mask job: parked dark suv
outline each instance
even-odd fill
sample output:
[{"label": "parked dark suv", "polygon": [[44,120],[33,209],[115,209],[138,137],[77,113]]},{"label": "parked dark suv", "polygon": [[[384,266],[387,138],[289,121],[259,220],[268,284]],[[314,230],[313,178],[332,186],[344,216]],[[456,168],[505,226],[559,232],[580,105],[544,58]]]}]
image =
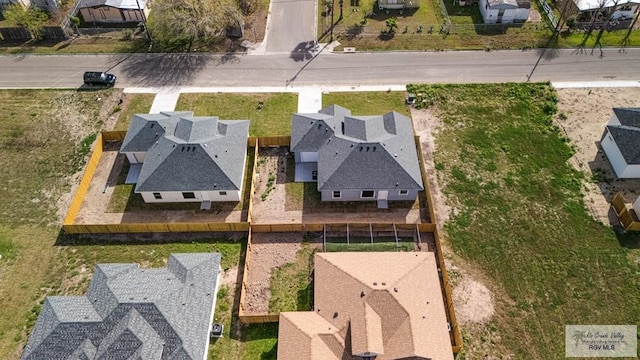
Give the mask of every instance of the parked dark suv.
[{"label": "parked dark suv", "polygon": [[92,86],[96,85],[101,86],[106,86],[110,87],[114,86],[117,78],[115,75],[102,72],[98,72],[88,71],[90,72],[85,72],[83,77],[85,85]]}]

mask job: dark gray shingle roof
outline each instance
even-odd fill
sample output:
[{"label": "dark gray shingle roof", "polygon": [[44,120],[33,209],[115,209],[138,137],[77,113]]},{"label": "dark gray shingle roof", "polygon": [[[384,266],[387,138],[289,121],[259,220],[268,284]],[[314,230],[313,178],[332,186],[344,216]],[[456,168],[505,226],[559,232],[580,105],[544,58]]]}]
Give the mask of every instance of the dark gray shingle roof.
[{"label": "dark gray shingle roof", "polygon": [[179,112],[162,112],[158,114],[134,114],[120,149],[120,152],[145,152],[157,141],[164,136],[165,132],[173,133],[177,120],[181,116],[193,116],[193,112],[187,111]]},{"label": "dark gray shingle roof", "polygon": [[[158,120],[159,116],[153,115],[135,116],[120,151],[125,152],[138,151],[147,152],[136,186],[136,192],[149,191],[186,191],[241,190],[246,155],[249,121],[236,121],[220,120],[216,117],[194,117],[192,112],[170,112],[159,114],[165,118]],[[158,126],[153,123],[160,125],[163,132],[158,131]]]},{"label": "dark gray shingle roof", "polygon": [[640,128],[635,128],[616,126],[609,125],[607,128],[617,146],[625,160],[627,164],[632,165],[640,164]]},{"label": "dark gray shingle roof", "polygon": [[635,127],[640,130],[640,108],[613,108],[614,113],[621,124],[625,126]]},{"label": "dark gray shingle roof", "polygon": [[375,189],[423,190],[423,185],[415,145],[411,120],[407,117],[395,112],[390,112],[381,116],[352,116],[348,109],[334,105],[320,111],[319,114],[295,114],[293,118],[291,151],[318,151],[318,190]]},{"label": "dark gray shingle roof", "polygon": [[23,354],[23,359],[125,359],[129,358],[144,359],[202,359],[205,355],[208,343],[208,331],[212,314],[221,256],[217,253],[198,253],[194,254],[171,254],[166,268],[152,269],[141,269],[135,264],[99,264],[86,295],[81,297],[47,297]]}]

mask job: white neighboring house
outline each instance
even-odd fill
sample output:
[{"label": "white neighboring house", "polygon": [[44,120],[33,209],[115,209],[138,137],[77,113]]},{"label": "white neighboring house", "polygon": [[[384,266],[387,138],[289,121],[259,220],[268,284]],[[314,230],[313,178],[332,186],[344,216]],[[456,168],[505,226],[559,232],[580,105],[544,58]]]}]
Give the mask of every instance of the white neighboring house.
[{"label": "white neighboring house", "polygon": [[148,0],[80,0],[78,8],[81,15],[85,22],[90,23],[114,23],[141,22],[149,15]]},{"label": "white neighboring house", "polygon": [[51,11],[57,9],[59,4],[59,0],[0,0],[0,11],[5,10],[9,6],[15,4],[20,4],[26,8],[33,5],[33,6],[45,11]]},{"label": "white neighboring house", "polygon": [[614,170],[618,178],[640,178],[640,108],[614,108],[612,117],[606,127],[604,135],[601,141],[601,146]]},{"label": "white neighboring house", "polygon": [[604,15],[609,16],[609,13],[612,20],[629,20],[633,18],[637,10],[638,12],[638,5],[640,4],[640,0],[572,0],[580,12],[593,13],[602,8]]},{"label": "white neighboring house", "polygon": [[202,202],[204,208],[212,202],[233,201],[241,201],[247,152],[247,144],[249,120],[240,121],[220,120],[216,117],[194,117],[192,112],[183,112],[162,112],[158,114],[140,114],[134,115],[120,150],[127,158],[132,165],[126,183],[136,183],[135,192],[141,194],[146,203],[174,202]]},{"label": "white neighboring house", "polygon": [[530,10],[530,0],[479,0],[479,8],[485,24],[498,24],[521,23],[526,22],[529,16]]}]

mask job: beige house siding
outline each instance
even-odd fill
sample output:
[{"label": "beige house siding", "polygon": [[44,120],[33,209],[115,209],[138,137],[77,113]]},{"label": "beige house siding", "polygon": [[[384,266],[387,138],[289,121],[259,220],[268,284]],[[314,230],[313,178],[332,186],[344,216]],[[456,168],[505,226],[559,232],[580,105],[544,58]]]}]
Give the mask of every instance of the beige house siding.
[{"label": "beige house siding", "polygon": [[143,20],[143,18],[140,10],[134,9],[122,9],[107,6],[79,9],[83,19],[87,22],[114,23],[131,22],[138,22]]}]

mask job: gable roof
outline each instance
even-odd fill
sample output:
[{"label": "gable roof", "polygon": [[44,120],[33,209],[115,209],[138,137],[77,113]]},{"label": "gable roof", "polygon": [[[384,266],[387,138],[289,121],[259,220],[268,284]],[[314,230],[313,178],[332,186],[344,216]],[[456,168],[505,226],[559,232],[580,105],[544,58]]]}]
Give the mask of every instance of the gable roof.
[{"label": "gable roof", "polygon": [[133,116],[120,149],[120,152],[145,152],[157,141],[164,136],[165,132],[171,133],[175,130],[176,118],[180,116],[193,116],[193,112],[189,111],[175,112],[161,112],[158,114],[135,114]]},{"label": "gable roof", "polygon": [[638,128],[640,131],[640,108],[613,108],[614,113],[621,125]]},{"label": "gable roof", "polygon": [[249,121],[234,121],[220,120],[216,117],[194,117],[192,112],[165,112],[167,113],[134,116],[120,151],[125,152],[147,151],[147,155],[141,168],[135,192],[156,191],[184,191],[241,190],[244,174]]},{"label": "gable roof", "polygon": [[575,4],[581,12],[582,11],[593,10],[602,8],[606,8],[614,6],[621,6],[625,4],[640,4],[640,0],[603,0],[586,0],[573,0]]},{"label": "gable roof", "polygon": [[147,4],[147,0],[138,0],[138,2],[135,0],[81,0],[80,4],[78,8],[98,7],[103,6],[107,6],[122,9],[132,9],[136,10],[145,8]]},{"label": "gable roof", "polygon": [[295,114],[293,118],[291,148],[295,152],[318,152],[318,190],[381,189],[423,190],[423,185],[415,145],[411,120],[407,117],[393,111],[380,116],[351,116],[351,110],[335,105],[323,109],[317,114]]},{"label": "gable roof", "polygon": [[606,127],[625,160],[628,165],[636,165],[640,164],[640,108],[613,108],[617,122],[613,118]]},{"label": "gable roof", "polygon": [[[314,350],[321,354],[317,357],[304,357],[310,359],[346,359],[357,355],[362,356],[368,352],[378,354],[377,360],[407,358],[454,359],[434,253],[358,253],[343,252],[339,253],[316,253],[314,260],[314,312],[295,313],[280,313],[278,345],[278,358],[282,360],[297,358],[295,352],[289,350],[289,346],[304,352],[304,346],[311,346],[310,354],[315,355]],[[337,343],[342,345],[344,352],[331,350]]]},{"label": "gable roof", "polygon": [[125,359],[129,358],[150,359],[201,359],[205,357],[208,345],[210,321],[213,315],[221,257],[219,253],[170,254],[166,268],[142,269],[136,264],[97,264],[89,289],[85,296],[64,297],[60,296],[47,297],[23,354],[22,359],[88,359],[111,358]]}]

